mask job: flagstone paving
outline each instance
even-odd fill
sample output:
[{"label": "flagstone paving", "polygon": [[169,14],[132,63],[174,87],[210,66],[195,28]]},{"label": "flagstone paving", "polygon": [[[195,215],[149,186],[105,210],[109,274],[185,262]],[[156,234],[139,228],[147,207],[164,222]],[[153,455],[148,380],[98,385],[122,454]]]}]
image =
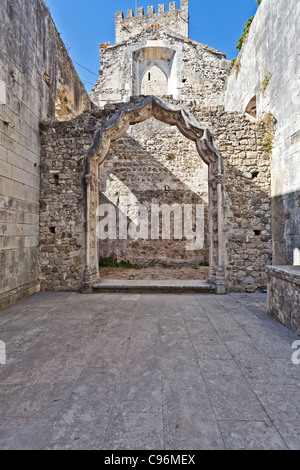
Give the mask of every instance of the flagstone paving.
[{"label": "flagstone paving", "polygon": [[300,366],[292,364],[293,342],[299,338],[269,317],[266,312],[266,294],[233,294],[226,296],[205,295],[129,294],[97,294],[89,296],[73,293],[41,293],[0,313],[0,340],[6,343],[7,363],[0,366],[0,449],[79,449],[136,450],[257,449],[300,449]]}]

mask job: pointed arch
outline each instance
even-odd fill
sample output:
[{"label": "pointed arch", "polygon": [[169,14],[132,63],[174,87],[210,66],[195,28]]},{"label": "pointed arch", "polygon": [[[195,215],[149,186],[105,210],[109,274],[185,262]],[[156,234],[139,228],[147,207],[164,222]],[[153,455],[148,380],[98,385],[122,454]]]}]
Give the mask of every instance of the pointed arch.
[{"label": "pointed arch", "polygon": [[165,72],[156,64],[151,64],[145,71],[141,83],[141,95],[152,95],[161,96],[168,95],[168,78]]},{"label": "pointed arch", "polygon": [[152,117],[171,126],[176,126],[185,137],[195,142],[198,153],[202,160],[208,165],[209,205],[210,260],[210,281],[216,284],[216,293],[221,294],[226,293],[225,278],[225,265],[226,255],[223,240],[224,227],[223,202],[223,176],[221,155],[214,142],[212,134],[204,124],[198,122],[183,106],[174,106],[163,102],[155,96],[133,98],[130,102],[117,107],[105,124],[96,132],[93,144],[87,152],[84,158],[84,173],[86,221],[86,244],[85,277],[83,290],[91,290],[92,283],[99,278],[98,255],[98,243],[96,237],[96,210],[99,205],[99,165],[106,159],[112,142],[120,138],[126,133],[130,126],[144,121]]}]

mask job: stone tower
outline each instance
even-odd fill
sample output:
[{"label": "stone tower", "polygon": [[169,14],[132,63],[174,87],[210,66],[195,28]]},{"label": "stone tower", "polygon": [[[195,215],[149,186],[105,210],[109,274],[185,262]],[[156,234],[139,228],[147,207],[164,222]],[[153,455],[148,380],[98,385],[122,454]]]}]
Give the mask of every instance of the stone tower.
[{"label": "stone tower", "polygon": [[165,11],[165,5],[163,4],[158,5],[158,12],[155,12],[154,6],[148,6],[146,15],[143,7],[138,8],[136,17],[135,18],[133,10],[128,10],[126,19],[124,17],[123,12],[116,12],[116,44],[128,41],[148,28],[154,25],[157,29],[168,30],[187,38],[189,35],[189,11],[188,0],[181,0],[180,5],[180,9],[176,9],[176,3],[172,1],[169,5],[169,11]]},{"label": "stone tower", "polygon": [[[225,55],[220,52],[189,39],[189,9],[188,0],[181,0],[180,9],[176,9],[175,2],[170,3],[168,11],[164,4],[160,4],[156,13],[153,6],[148,6],[146,15],[143,8],[139,8],[135,17],[133,10],[128,10],[125,18],[123,12],[116,12],[116,45],[108,43],[100,45],[100,57],[101,65],[100,76],[94,88],[92,98],[96,105],[102,107],[109,103],[127,102],[132,96],[151,95],[168,100],[180,100],[186,106],[197,103],[202,106],[216,107],[223,104],[225,87],[229,70]],[[144,201],[171,205],[179,201],[186,204],[198,203],[204,205],[207,215],[208,189],[208,174],[206,165],[200,161],[194,143],[183,137],[177,128],[159,122],[152,118],[146,122],[137,124],[131,127],[123,138],[113,144],[106,160],[100,167],[100,201],[104,204],[108,202],[118,205],[121,198],[131,197],[134,202],[131,209],[132,214],[137,210],[136,203]],[[141,266],[147,266],[151,262],[157,263],[193,266],[200,262],[208,262],[208,229],[206,218],[205,227],[206,247],[188,253],[181,242],[169,243],[163,240],[147,242],[116,241],[102,243],[100,257],[115,257],[119,259],[126,259]]]},{"label": "stone tower", "polygon": [[116,42],[114,46],[109,43],[100,44],[100,55],[101,67],[99,79],[95,85],[91,97],[95,104],[100,107],[108,103],[124,101],[129,101],[131,96],[145,95],[168,96],[178,100],[191,101],[199,101],[200,106],[219,106],[224,104],[224,94],[230,67],[225,55],[214,49],[189,39],[189,9],[188,0],[181,0],[180,9],[176,9],[176,3],[171,1],[168,12],[164,4],[160,4],[156,13],[153,6],[148,6],[146,15],[143,8],[138,8],[137,17],[132,10],[128,10],[125,18],[123,12],[116,12]]}]

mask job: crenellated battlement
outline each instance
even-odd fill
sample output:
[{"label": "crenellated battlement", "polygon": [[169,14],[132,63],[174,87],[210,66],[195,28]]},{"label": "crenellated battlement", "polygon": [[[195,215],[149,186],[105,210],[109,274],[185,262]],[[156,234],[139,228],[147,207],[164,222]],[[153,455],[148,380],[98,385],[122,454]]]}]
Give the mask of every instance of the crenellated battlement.
[{"label": "crenellated battlement", "polygon": [[138,7],[136,16],[132,9],[127,10],[126,18],[122,11],[116,12],[116,43],[124,42],[135,36],[144,29],[154,24],[160,28],[170,30],[186,37],[189,37],[189,13],[188,0],[180,0],[180,9],[176,9],[176,2],[169,2],[169,9],[167,11],[164,3],[158,5],[158,10],[156,13],[154,6],[148,6],[146,13],[143,7]]}]

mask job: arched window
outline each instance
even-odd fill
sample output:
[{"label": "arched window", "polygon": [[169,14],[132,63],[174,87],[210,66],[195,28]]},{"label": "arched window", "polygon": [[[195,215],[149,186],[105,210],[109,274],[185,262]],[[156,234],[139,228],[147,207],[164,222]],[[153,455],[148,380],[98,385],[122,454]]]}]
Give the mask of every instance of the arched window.
[{"label": "arched window", "polygon": [[254,96],[249,102],[246,108],[245,112],[252,116],[252,117],[256,118],[257,116],[257,103],[256,96]]},{"label": "arched window", "polygon": [[141,86],[141,95],[152,95],[159,96],[168,95],[168,80],[167,78],[160,68],[154,65],[149,69],[148,69],[144,75]]}]

